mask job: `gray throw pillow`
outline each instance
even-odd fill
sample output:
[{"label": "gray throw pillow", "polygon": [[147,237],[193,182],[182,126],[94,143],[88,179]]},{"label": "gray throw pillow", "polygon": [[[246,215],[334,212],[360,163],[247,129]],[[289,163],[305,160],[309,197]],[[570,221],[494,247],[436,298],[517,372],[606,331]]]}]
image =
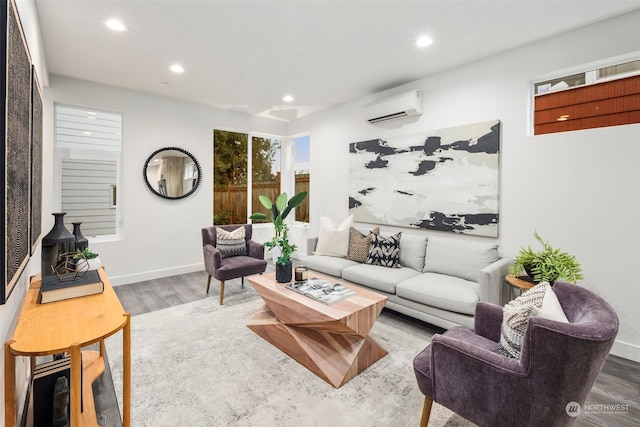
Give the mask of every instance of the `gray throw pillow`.
[{"label": "gray throw pillow", "polygon": [[245,236],[245,227],[240,227],[230,232],[218,227],[216,230],[216,247],[220,252],[223,258],[238,256],[243,256],[247,255]]}]

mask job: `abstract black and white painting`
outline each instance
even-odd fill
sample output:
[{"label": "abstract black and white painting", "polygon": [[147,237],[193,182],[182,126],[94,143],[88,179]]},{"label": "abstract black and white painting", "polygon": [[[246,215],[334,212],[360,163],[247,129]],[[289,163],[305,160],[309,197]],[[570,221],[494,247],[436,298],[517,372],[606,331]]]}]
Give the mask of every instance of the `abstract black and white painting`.
[{"label": "abstract black and white painting", "polygon": [[499,203],[499,159],[501,124],[499,119],[457,127],[415,134],[356,142],[349,144],[350,183],[349,208],[354,221],[452,232],[493,237],[498,237]]}]

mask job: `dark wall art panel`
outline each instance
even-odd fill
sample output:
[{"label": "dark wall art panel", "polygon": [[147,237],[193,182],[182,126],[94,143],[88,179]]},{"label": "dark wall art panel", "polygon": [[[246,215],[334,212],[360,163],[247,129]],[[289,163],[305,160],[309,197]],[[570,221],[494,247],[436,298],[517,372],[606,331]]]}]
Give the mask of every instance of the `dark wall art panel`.
[{"label": "dark wall art panel", "polygon": [[43,117],[43,102],[41,89],[34,68],[32,74],[32,105],[31,146],[31,192],[30,215],[30,234],[31,254],[32,256],[39,242],[42,233],[41,224],[42,200],[42,160],[43,138],[43,129],[42,125]]},{"label": "dark wall art panel", "polygon": [[0,303],[4,303],[15,285],[28,261],[30,253],[30,239],[29,235],[30,217],[30,155],[31,139],[30,135],[31,119],[31,102],[32,70],[30,57],[14,1],[3,2],[3,22],[5,29],[2,54],[6,70],[3,82],[6,101],[2,111],[4,164],[2,172],[4,235],[3,250],[3,262],[5,266],[5,275],[0,298]]},{"label": "dark wall art panel", "polygon": [[349,144],[350,184],[349,209],[355,221],[452,232],[493,237],[498,236],[499,204],[499,159],[501,123],[497,120],[410,135],[402,135],[357,142]]}]

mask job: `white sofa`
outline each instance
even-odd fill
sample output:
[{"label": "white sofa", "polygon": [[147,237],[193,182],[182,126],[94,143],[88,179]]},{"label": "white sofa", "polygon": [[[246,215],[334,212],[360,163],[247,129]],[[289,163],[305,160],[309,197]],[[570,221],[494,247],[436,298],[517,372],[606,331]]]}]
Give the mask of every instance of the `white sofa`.
[{"label": "white sofa", "polygon": [[[312,270],[340,278],[348,282],[369,288],[388,297],[385,307],[445,329],[458,325],[473,328],[475,308],[478,301],[485,301],[501,305],[505,302],[506,286],[504,279],[512,260],[500,257],[497,245],[482,240],[474,241],[422,234],[403,233],[400,240],[400,258],[401,268],[391,268],[361,263],[340,257],[311,254],[302,258],[300,263]],[[317,243],[317,237],[308,240],[308,253],[313,253]]]}]

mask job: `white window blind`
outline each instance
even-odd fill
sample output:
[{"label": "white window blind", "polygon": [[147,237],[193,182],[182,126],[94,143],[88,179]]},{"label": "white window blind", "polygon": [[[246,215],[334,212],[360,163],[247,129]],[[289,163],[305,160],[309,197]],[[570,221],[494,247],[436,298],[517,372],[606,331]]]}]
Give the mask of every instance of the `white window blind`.
[{"label": "white window blind", "polygon": [[121,151],[121,139],[122,119],[121,114],[96,111],[63,106],[57,106],[56,111],[56,134],[57,148],[74,150],[79,149],[114,151]]},{"label": "white window blind", "polygon": [[81,231],[87,237],[118,234],[118,208],[117,198],[119,183],[119,163],[122,144],[122,114],[70,106],[56,105],[55,123],[56,147],[56,155],[60,179],[60,210],[67,213],[65,223],[70,231],[74,222],[82,222]]}]

